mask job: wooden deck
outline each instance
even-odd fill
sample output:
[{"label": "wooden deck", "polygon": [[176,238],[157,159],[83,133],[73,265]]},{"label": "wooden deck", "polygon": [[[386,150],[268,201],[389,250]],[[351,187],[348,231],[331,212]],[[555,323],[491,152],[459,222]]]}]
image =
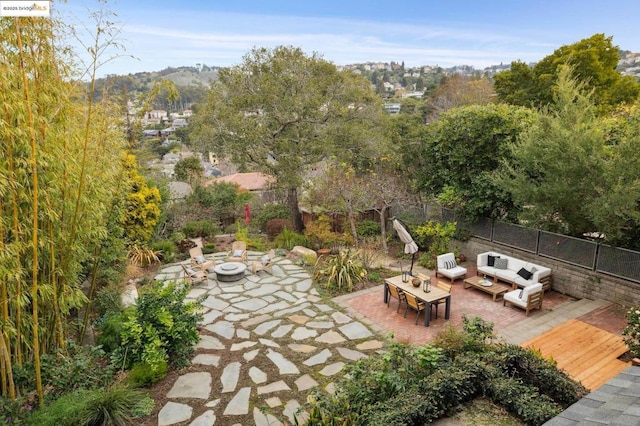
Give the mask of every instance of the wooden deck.
[{"label": "wooden deck", "polygon": [[621,337],[573,318],[543,334],[522,343],[521,346],[539,349],[545,358],[551,357],[557,362],[557,366],[575,380],[579,381],[586,387],[593,391],[631,365],[616,359],[627,352],[628,348]]}]

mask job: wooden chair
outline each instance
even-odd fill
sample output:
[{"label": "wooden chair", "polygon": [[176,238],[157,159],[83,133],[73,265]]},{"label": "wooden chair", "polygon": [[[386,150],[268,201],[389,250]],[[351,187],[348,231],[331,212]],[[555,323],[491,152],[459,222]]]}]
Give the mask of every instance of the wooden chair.
[{"label": "wooden chair", "polygon": [[234,241],[231,249],[228,254],[227,259],[228,262],[239,262],[244,263],[247,259],[247,249],[246,242],[242,241]]},{"label": "wooden chair", "polygon": [[191,268],[184,264],[181,264],[185,275],[185,279],[189,280],[191,286],[199,282],[206,281],[208,280],[208,275],[206,269],[194,270],[196,269]]},{"label": "wooden chair", "polygon": [[263,257],[262,261],[254,261],[251,266],[253,274],[255,274],[259,271],[263,270],[271,274],[272,274],[273,260],[275,257],[275,253],[273,249],[272,249]]},{"label": "wooden chair", "polygon": [[[440,281],[435,282],[437,283],[436,286],[450,294],[452,288],[452,284],[448,284]],[[435,306],[435,317],[437,320],[438,314],[438,306],[441,304],[445,304],[447,300],[443,299],[441,299],[431,304],[431,308],[432,310]]]},{"label": "wooden chair", "polygon": [[543,294],[544,296],[543,284],[537,283],[532,285],[528,286],[521,290],[517,289],[504,294],[503,299],[503,307],[508,302],[525,310],[525,315],[528,316],[530,310],[535,309],[542,309]]},{"label": "wooden chair", "polygon": [[[409,293],[405,293],[406,303],[404,317],[406,317],[407,311],[409,307],[410,307],[417,312],[415,323],[416,325],[417,323],[420,312],[424,311],[427,305],[422,301],[418,300],[415,296]],[[426,316],[426,311],[425,314]]]},{"label": "wooden chair", "polygon": [[201,247],[194,247],[189,250],[190,256],[190,264],[192,269],[197,270],[203,270],[209,272],[213,272],[213,268],[216,264],[215,260],[206,260],[202,251]]},{"label": "wooden chair", "polygon": [[406,303],[406,293],[405,293],[396,286],[392,284],[386,283],[388,290],[388,295],[387,304],[388,308],[390,305],[390,301],[392,297],[398,299],[398,307],[396,312],[398,313],[400,308],[403,301]]}]

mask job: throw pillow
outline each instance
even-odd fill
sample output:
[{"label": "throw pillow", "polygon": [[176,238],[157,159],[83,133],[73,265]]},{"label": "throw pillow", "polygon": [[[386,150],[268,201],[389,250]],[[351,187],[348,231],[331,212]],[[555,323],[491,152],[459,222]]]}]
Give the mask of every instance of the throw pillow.
[{"label": "throw pillow", "polygon": [[267,265],[269,263],[270,259],[268,255],[266,255],[262,257],[262,263],[263,265]]},{"label": "throw pillow", "polygon": [[494,267],[495,263],[495,259],[497,259],[500,257],[498,256],[488,255],[488,266]]},{"label": "throw pillow", "polygon": [[507,269],[508,263],[508,259],[506,259],[496,258],[494,262],[494,267],[497,269]]},{"label": "throw pillow", "polygon": [[200,255],[196,257],[195,260],[197,264],[201,264],[205,262],[205,259],[203,255]]},{"label": "throw pillow", "polygon": [[534,272],[537,272],[537,268],[533,267],[532,266],[531,273],[532,275],[536,273]]},{"label": "throw pillow", "polygon": [[444,265],[446,270],[447,269],[452,269],[456,267],[457,265],[455,260],[449,260],[444,262],[446,263]]},{"label": "throw pillow", "polygon": [[233,252],[233,257],[242,257],[243,253],[243,250],[239,249]]},{"label": "throw pillow", "polygon": [[518,298],[521,299],[522,299],[523,291],[523,290],[522,288],[519,292],[519,294]]},{"label": "throw pillow", "polygon": [[526,280],[529,280],[532,276],[533,274],[529,271],[524,268],[522,268],[516,273],[520,276]]}]

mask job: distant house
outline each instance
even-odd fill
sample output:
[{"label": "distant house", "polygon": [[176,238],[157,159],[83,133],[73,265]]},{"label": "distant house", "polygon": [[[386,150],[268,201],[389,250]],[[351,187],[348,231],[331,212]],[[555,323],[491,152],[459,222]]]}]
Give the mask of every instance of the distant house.
[{"label": "distant house", "polygon": [[188,125],[187,120],[183,118],[177,118],[173,120],[172,125],[173,128],[179,128],[184,127]]},{"label": "distant house", "polygon": [[162,129],[160,132],[161,137],[165,138],[175,133],[175,128],[173,127],[167,127],[169,128]]},{"label": "distant house", "polygon": [[402,98],[412,98],[421,99],[424,94],[424,91],[408,91],[401,94]]},{"label": "distant house", "polygon": [[401,104],[399,103],[384,103],[384,108],[387,113],[391,115],[399,114],[401,109]]},{"label": "distant house", "polygon": [[144,126],[151,125],[160,124],[168,120],[168,116],[167,111],[163,110],[153,110],[145,113],[142,121]]},{"label": "distant house", "polygon": [[161,137],[160,132],[159,130],[151,129],[146,129],[148,130],[143,130],[143,136],[146,138],[150,138]]},{"label": "distant house", "polygon": [[275,178],[265,174],[257,172],[253,172],[251,173],[236,173],[229,175],[219,177],[213,180],[208,181],[204,186],[205,186],[218,182],[224,182],[237,184],[240,188],[255,194],[261,198],[263,202],[269,202],[273,201],[274,196],[272,192],[269,188],[270,184],[274,182]]}]

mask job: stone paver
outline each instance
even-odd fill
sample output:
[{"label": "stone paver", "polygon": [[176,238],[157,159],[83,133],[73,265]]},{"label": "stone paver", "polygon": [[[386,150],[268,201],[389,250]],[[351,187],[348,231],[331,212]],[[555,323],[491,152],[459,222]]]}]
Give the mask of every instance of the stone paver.
[{"label": "stone paver", "polygon": [[[314,288],[311,275],[288,259],[276,257],[272,274],[262,271],[254,276],[248,268],[243,279],[232,283],[219,283],[214,280],[216,274],[211,274],[210,280],[193,287],[190,291],[191,298],[206,296],[203,304],[200,337],[189,371],[179,376],[167,394],[169,401],[158,413],[158,425],[189,424],[193,426],[254,424],[266,426],[292,424],[295,416],[303,423],[309,414],[305,412],[295,414],[315,388],[330,392],[336,391],[334,385],[345,364],[377,352],[382,348],[382,339],[357,319],[325,303]],[[182,270],[180,265],[169,265],[160,270],[155,279],[173,281],[181,278]],[[221,264],[226,257],[226,252],[204,256]],[[261,258],[264,253],[249,251],[248,264]],[[199,404],[192,400],[203,400]]]},{"label": "stone paver", "polygon": [[249,399],[251,391],[251,387],[245,387],[240,389],[236,395],[232,399],[224,410],[223,415],[227,415],[231,416],[236,415],[241,415],[248,414],[249,410]]},{"label": "stone paver", "polygon": [[168,398],[191,398],[208,399],[211,392],[211,384],[212,378],[210,373],[206,372],[194,372],[192,373],[187,373],[179,377],[172,388],[167,395]]},{"label": "stone paver", "polygon": [[158,415],[158,425],[160,426],[171,425],[185,421],[190,419],[193,411],[193,408],[188,405],[179,403],[172,402],[170,401],[161,409]]}]

